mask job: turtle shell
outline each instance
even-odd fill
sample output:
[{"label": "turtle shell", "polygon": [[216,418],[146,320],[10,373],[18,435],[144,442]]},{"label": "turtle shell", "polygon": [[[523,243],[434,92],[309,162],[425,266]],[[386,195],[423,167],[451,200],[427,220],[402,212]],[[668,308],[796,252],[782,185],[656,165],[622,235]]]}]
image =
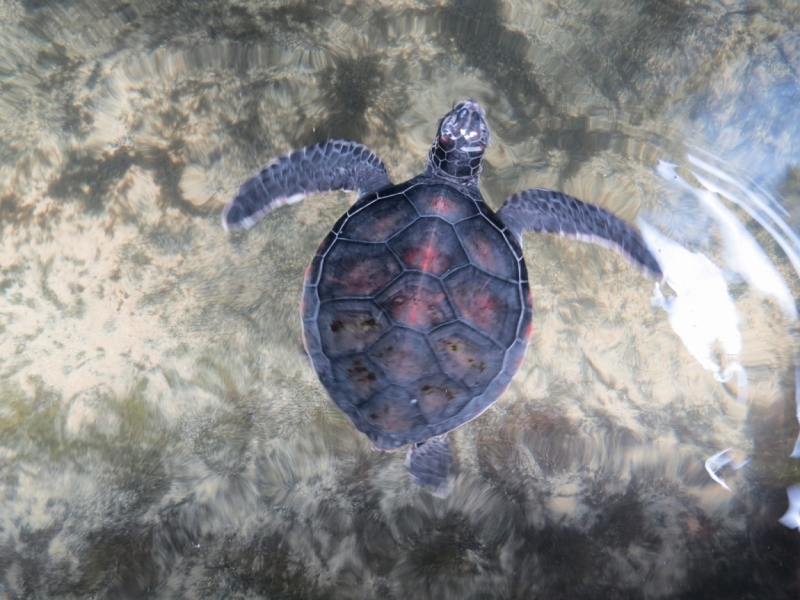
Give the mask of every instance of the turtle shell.
[{"label": "turtle shell", "polygon": [[513,235],[480,198],[479,192],[438,183],[414,180],[361,197],[337,223],[321,244],[305,276],[302,309],[304,344],[320,379],[335,403],[379,449],[392,449],[442,434],[478,416],[502,394],[520,365],[531,333],[531,298],[521,249]]}]

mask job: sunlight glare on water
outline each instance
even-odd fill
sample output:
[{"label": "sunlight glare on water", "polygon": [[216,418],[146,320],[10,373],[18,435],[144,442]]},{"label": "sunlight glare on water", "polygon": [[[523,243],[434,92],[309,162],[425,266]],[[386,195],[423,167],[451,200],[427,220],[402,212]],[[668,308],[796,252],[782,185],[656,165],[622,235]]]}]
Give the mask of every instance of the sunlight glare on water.
[{"label": "sunlight glare on water", "polygon": [[[800,9],[791,2],[613,0],[553,3],[522,0],[205,2],[0,0],[0,597],[129,598],[797,598],[800,593],[800,466],[797,299],[800,288]],[[303,277],[314,250],[356,195],[334,192],[278,209],[247,232],[227,234],[219,215],[242,182],[279,153],[329,138],[354,139],[378,152],[396,183],[421,172],[440,117],[466,96],[482,103],[491,132],[480,188],[490,207],[525,187],[549,187],[602,206],[640,228],[666,274],[659,286],[605,248],[547,235],[525,234],[524,249],[534,306],[533,337],[524,362],[506,393],[486,413],[449,434],[457,465],[450,496],[442,500],[411,484],[402,453],[378,453],[327,397],[303,351],[299,310]]]}]

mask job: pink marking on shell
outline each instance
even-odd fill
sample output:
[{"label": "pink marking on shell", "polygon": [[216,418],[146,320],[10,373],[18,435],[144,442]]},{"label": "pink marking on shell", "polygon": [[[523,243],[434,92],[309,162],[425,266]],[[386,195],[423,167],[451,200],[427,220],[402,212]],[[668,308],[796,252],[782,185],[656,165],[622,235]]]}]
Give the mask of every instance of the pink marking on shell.
[{"label": "pink marking on shell", "polygon": [[336,295],[340,297],[345,296],[369,296],[389,282],[397,274],[398,268],[391,268],[395,265],[387,265],[386,261],[378,257],[368,257],[358,260],[349,260],[338,268],[323,271],[323,282],[335,284],[337,288]]},{"label": "pink marking on shell", "polygon": [[446,301],[445,293],[431,291],[420,286],[415,288],[400,291],[390,299],[388,308],[393,318],[402,324],[424,330],[445,320],[446,314],[442,307],[442,303]]},{"label": "pink marking on shell", "polygon": [[491,332],[497,320],[496,312],[498,304],[498,299],[491,288],[488,287],[488,283],[484,283],[484,285],[480,287],[472,289],[470,297],[456,297],[455,302],[460,312],[465,319],[480,329],[487,332]]},{"label": "pink marking on shell", "polygon": [[402,256],[402,260],[411,267],[419,269],[423,271],[441,274],[448,270],[451,264],[450,257],[443,254],[437,249],[435,240],[430,240],[427,244],[418,248],[410,248],[405,251]]},{"label": "pink marking on shell", "polygon": [[450,199],[444,196],[437,196],[431,200],[430,205],[431,209],[444,217],[453,217],[459,213],[459,206]]}]

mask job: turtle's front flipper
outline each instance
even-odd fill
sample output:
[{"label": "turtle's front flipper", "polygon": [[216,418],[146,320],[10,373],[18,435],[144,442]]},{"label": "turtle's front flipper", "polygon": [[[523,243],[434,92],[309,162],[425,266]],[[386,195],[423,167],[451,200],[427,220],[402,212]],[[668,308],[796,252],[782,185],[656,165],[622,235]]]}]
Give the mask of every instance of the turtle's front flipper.
[{"label": "turtle's front flipper", "polygon": [[496,214],[521,240],[521,233],[526,230],[556,234],[609,247],[642,267],[658,280],[662,279],[662,271],[657,261],[645,245],[639,233],[631,226],[604,209],[559,192],[547,189],[537,188],[522,191],[510,196]]},{"label": "turtle's front flipper", "polygon": [[226,230],[237,230],[250,228],[270,211],[283,205],[296,202],[311,194],[335,190],[351,191],[356,190],[363,194],[392,184],[383,163],[372,150],[356,142],[337,140],[331,140],[299,149],[275,159],[254,176],[242,185],[234,199],[224,208],[221,221]]},{"label": "turtle's front flipper", "polygon": [[453,461],[447,438],[447,433],[430,439],[418,444],[414,444],[409,448],[406,459],[406,465],[414,481],[437,497],[444,498],[448,496],[453,489],[447,484]]}]

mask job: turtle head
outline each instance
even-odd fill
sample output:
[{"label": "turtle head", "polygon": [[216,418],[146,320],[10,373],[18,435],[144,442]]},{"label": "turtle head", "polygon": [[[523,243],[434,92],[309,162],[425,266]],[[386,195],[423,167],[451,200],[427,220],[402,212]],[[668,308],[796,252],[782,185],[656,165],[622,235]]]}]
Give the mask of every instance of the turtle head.
[{"label": "turtle head", "polygon": [[440,122],[436,138],[429,153],[429,162],[425,174],[456,180],[460,183],[472,186],[477,186],[485,150],[489,142],[489,133],[481,107],[474,100],[468,99],[457,104]]}]

